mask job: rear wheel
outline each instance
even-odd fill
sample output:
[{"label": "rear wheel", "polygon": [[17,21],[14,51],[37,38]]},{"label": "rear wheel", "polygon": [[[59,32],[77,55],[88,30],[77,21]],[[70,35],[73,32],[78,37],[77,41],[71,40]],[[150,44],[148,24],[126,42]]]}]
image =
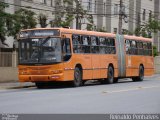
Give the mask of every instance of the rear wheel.
[{"label": "rear wheel", "polygon": [[108,69],[107,78],[108,76],[107,80],[107,83],[110,84],[112,84],[114,80],[114,70],[112,66],[109,66]]},{"label": "rear wheel", "polygon": [[101,84],[112,84],[114,81],[114,70],[112,66],[110,66],[108,67],[107,78],[105,79],[100,80]]},{"label": "rear wheel", "polygon": [[131,79],[136,82],[137,81],[143,81],[144,77],[144,67],[141,65],[140,64],[139,71],[139,76]]},{"label": "rear wheel", "polygon": [[74,78],[73,85],[74,87],[78,87],[82,85],[82,70],[81,72],[80,68],[76,67],[74,71]]}]

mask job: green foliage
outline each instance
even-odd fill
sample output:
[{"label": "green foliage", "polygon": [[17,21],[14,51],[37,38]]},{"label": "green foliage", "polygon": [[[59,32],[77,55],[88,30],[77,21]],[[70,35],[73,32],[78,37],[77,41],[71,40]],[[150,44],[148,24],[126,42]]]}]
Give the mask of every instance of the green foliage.
[{"label": "green foliage", "polygon": [[36,27],[37,24],[36,19],[34,16],[36,14],[30,10],[22,9],[23,8],[19,9],[18,12],[17,10],[13,16],[13,18],[11,22],[12,22],[12,29],[9,34],[9,35],[14,36],[15,39],[17,33],[22,29],[28,29]]},{"label": "green foliage", "polygon": [[1,16],[0,25],[0,39],[3,45],[8,46],[5,42],[6,39],[5,36],[13,36],[15,38],[17,33],[22,29],[26,29],[33,28],[35,27],[37,23],[36,22],[36,18],[34,17],[35,13],[29,10],[23,9],[22,8],[15,12],[15,14],[12,14],[6,13],[4,9],[7,7],[8,7],[8,5],[4,3],[0,2],[0,18]]},{"label": "green foliage", "polygon": [[7,35],[8,31],[6,26],[7,22],[5,21],[8,21],[11,17],[11,15],[10,14],[5,12],[4,10],[7,6],[8,8],[8,5],[0,2],[0,39],[1,43],[5,46],[9,46],[5,43],[6,38],[4,37]]},{"label": "green foliage", "polygon": [[104,27],[102,28],[96,29],[96,31],[101,32],[107,32]]},{"label": "green foliage", "polygon": [[89,23],[87,24],[87,28],[86,29],[91,31],[94,30],[95,26],[94,25],[93,16],[92,15],[88,15],[87,19]]},{"label": "green foliage", "polygon": [[160,22],[159,21],[154,19],[154,17],[153,17],[151,18],[150,18],[148,22],[140,26],[135,29],[135,35],[137,36],[141,36],[149,38],[153,37],[150,35],[153,33],[157,33],[160,29]]},{"label": "green foliage", "polygon": [[160,29],[160,22],[159,21],[152,18],[148,21],[148,25],[147,23],[146,26],[147,31],[154,32],[152,33],[157,33]]},{"label": "green foliage", "polygon": [[[93,16],[91,21],[91,16],[89,15],[87,15],[87,11],[83,9],[82,5],[77,1],[79,0],[63,0],[63,5],[61,5],[61,3],[57,0],[56,0],[55,4],[56,8],[54,9],[56,9],[55,14],[55,19],[52,21],[50,23],[52,27],[69,27],[75,18],[76,20],[77,16],[79,20],[84,19],[82,18],[86,18],[89,22],[88,26],[87,24],[87,29],[90,30],[94,29],[93,28],[92,22],[93,20]],[[76,7],[77,5],[79,7]],[[75,5],[76,3],[76,6]]]},{"label": "green foliage", "polygon": [[140,36],[141,34],[141,27],[137,27],[135,30],[135,34],[136,36]]},{"label": "green foliage", "polygon": [[69,0],[64,0],[63,3],[64,1],[63,5],[63,9],[62,14],[61,12],[59,17],[60,17],[62,18],[58,18],[62,20],[58,21],[59,22],[58,27],[69,27],[74,18],[74,16],[72,12],[73,12],[73,7],[72,9],[73,3],[73,1]]},{"label": "green foliage", "polygon": [[26,29],[33,28],[35,27],[37,23],[36,22],[36,18],[34,17],[35,13],[34,12],[30,10],[24,9],[20,8],[22,9],[19,9],[19,10],[15,12],[15,19],[17,23],[18,21],[22,29]]},{"label": "green foliage", "polygon": [[44,28],[47,27],[47,16],[41,13],[40,15],[39,13],[38,19],[39,23],[43,29]]},{"label": "green foliage", "polygon": [[158,56],[158,51],[156,46],[153,46],[153,54],[154,58],[156,56]]}]

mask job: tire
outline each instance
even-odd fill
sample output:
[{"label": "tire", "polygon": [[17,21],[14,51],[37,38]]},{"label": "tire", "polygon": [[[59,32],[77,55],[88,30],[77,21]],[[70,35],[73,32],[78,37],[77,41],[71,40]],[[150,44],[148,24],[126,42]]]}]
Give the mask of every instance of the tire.
[{"label": "tire", "polygon": [[112,84],[114,81],[114,71],[113,67],[109,66],[108,69],[107,77],[107,81],[105,81],[109,84]]},{"label": "tire", "polygon": [[80,68],[76,67],[74,71],[74,76],[73,87],[77,87],[82,86],[82,70],[81,72]]},{"label": "tire", "polygon": [[45,83],[41,82],[36,82],[35,84],[38,89],[46,88],[45,87]]},{"label": "tire", "polygon": [[118,83],[118,78],[114,78],[113,83]]},{"label": "tire", "polygon": [[137,77],[132,78],[133,81],[135,82],[139,81],[143,81],[144,79],[144,67],[141,65],[140,64],[139,71],[139,76]]}]

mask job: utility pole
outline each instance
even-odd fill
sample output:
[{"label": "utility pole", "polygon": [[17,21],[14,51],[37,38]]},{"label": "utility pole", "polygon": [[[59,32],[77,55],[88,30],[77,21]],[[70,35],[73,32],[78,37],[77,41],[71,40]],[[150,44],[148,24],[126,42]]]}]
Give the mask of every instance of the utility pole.
[{"label": "utility pole", "polygon": [[119,32],[117,33],[122,34],[122,18],[123,14],[122,7],[123,7],[122,4],[122,0],[120,0],[120,4],[119,15],[119,29],[118,27],[119,31],[118,29]]},{"label": "utility pole", "polygon": [[79,7],[78,9],[79,5],[79,0],[76,0],[76,29],[79,29]]}]

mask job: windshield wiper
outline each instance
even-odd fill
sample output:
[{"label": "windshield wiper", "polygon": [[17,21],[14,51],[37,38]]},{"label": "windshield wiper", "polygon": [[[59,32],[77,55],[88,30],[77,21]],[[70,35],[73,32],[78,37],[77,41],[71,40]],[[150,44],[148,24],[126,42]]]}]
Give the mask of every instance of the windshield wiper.
[{"label": "windshield wiper", "polygon": [[44,40],[41,44],[42,47],[51,37],[49,36],[45,39]]}]

